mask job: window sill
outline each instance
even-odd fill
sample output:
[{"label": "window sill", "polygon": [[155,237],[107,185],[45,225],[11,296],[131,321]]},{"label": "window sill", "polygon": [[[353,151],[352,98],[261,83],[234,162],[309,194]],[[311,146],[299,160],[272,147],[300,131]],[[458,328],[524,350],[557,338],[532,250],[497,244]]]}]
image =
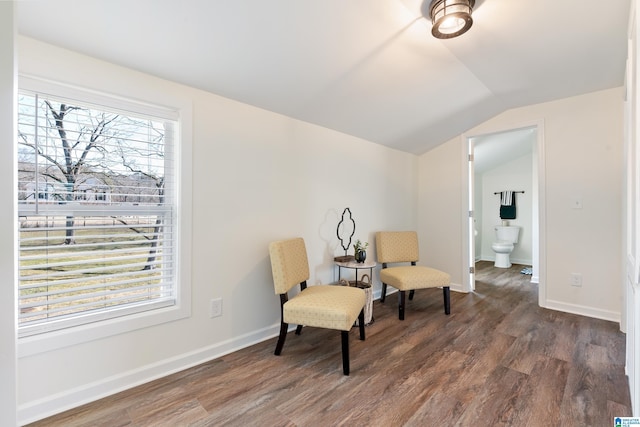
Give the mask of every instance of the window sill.
[{"label": "window sill", "polygon": [[130,315],[108,320],[26,337],[18,338],[18,358],[23,358],[63,348],[134,331],[140,329],[155,326],[185,318],[190,316],[190,304],[182,304],[164,308]]}]

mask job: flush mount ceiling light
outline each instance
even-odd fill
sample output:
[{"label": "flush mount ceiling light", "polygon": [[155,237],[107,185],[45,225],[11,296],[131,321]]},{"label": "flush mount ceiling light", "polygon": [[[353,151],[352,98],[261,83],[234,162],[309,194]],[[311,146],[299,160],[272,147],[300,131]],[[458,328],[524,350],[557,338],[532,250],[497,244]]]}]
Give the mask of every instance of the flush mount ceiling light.
[{"label": "flush mount ceiling light", "polygon": [[429,15],[432,22],[432,35],[437,38],[442,39],[453,38],[463,34],[469,30],[473,24],[473,20],[471,16],[475,0],[432,0],[430,6]]}]

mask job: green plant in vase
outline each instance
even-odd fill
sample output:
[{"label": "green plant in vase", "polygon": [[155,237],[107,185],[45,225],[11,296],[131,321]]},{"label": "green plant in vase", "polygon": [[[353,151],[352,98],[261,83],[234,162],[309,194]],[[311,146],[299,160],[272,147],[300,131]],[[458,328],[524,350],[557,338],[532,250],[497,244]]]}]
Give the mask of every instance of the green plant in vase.
[{"label": "green plant in vase", "polygon": [[368,242],[362,242],[358,239],[354,244],[354,257],[356,262],[359,263],[363,263],[366,259],[366,249],[368,246]]}]

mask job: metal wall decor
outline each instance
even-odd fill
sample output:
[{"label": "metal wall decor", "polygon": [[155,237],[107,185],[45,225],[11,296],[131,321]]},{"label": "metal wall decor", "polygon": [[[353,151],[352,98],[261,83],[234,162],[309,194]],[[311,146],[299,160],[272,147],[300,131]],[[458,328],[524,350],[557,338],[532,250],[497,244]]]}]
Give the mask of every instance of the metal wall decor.
[{"label": "metal wall decor", "polygon": [[[349,207],[348,207],[343,210],[342,217],[337,227],[337,236],[341,243],[342,248],[345,252],[346,257],[348,249],[351,245],[351,240],[355,233],[355,227],[356,225]],[[349,234],[347,243],[345,244],[346,237],[342,237],[348,233],[348,222],[345,222],[345,215],[348,211],[348,220],[352,225],[351,233]],[[342,230],[342,235],[340,234]]]}]

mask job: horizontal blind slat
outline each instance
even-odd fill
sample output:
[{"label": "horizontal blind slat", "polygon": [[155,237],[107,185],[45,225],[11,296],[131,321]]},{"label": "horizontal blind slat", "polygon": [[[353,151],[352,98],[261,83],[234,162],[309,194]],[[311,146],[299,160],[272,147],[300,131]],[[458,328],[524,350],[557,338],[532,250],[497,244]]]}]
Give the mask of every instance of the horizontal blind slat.
[{"label": "horizontal blind slat", "polygon": [[124,304],[114,307],[109,310],[97,310],[87,313],[77,313],[69,315],[59,315],[54,318],[34,319],[23,323],[20,330],[22,336],[30,336],[80,325],[138,313],[170,307],[176,304],[175,299],[168,298],[161,299],[136,303]]},{"label": "horizontal blind slat", "polygon": [[[163,289],[163,285],[158,283],[122,289],[114,292],[113,290],[99,292],[85,293],[78,297],[62,297],[24,304],[21,308],[21,310],[45,306],[59,306],[69,302],[74,302],[78,301],[81,303],[73,304],[73,307],[78,306],[96,305],[92,302],[81,302],[83,301],[99,299],[106,296],[109,298],[102,301],[102,303],[110,303],[113,301],[130,299],[153,298],[160,296],[166,296],[172,294]],[[53,309],[49,308],[45,311],[50,314],[68,309],[68,308],[57,308]],[[124,297],[122,294],[126,294]]]},{"label": "horizontal blind slat", "polygon": [[[141,274],[139,269],[122,273],[118,273],[112,272],[113,268],[103,267],[93,267],[95,268],[79,269],[70,273],[64,272],[51,273],[49,276],[45,275],[37,275],[19,276],[22,282],[45,279],[48,277],[54,278],[59,277],[65,277],[74,274],[78,275],[81,274],[83,275],[90,274],[94,276],[82,279],[80,280],[98,280],[107,277],[119,277],[119,275],[136,274]],[[58,280],[45,282],[40,282],[34,285],[26,285],[31,288],[64,284],[76,283],[78,279],[62,279]],[[162,264],[162,260],[158,261],[146,262],[127,264],[126,268],[153,266]],[[109,274],[101,276],[95,274],[102,272],[109,272]],[[23,289],[22,285],[19,289]],[[119,269],[125,268],[124,266]]]},{"label": "horizontal blind slat", "polygon": [[[141,254],[150,252],[150,248],[151,242],[143,241],[145,242],[140,241],[135,244],[121,244],[116,247],[107,247],[104,245],[99,246],[95,245],[85,245],[86,250],[69,253],[65,252],[51,252],[48,258],[49,260],[61,257],[72,258],[82,258],[99,251],[102,252],[103,256],[108,259],[108,256],[123,253],[136,253]],[[24,261],[37,261],[43,259],[42,255],[24,255],[24,253],[29,253],[29,251],[24,251],[20,258]],[[168,245],[164,242],[156,242],[160,245],[157,249],[171,250],[171,244]],[[90,249],[91,247],[95,248],[92,252]]]},{"label": "horizontal blind slat", "polygon": [[[143,257],[160,256],[164,250],[161,244],[153,248],[149,247],[145,248],[129,250],[123,249],[118,253],[126,253],[131,255],[122,256],[118,256],[115,251],[108,252],[100,251],[95,251],[96,259],[73,259],[69,261],[38,263],[20,267],[21,270],[31,269],[36,270],[48,270],[62,267],[87,265],[103,263],[113,263],[118,261],[137,260]],[[63,256],[65,259],[74,258],[84,258],[91,254],[91,252],[83,252],[75,254],[59,254],[57,257],[55,254],[47,258],[41,258],[32,257],[32,260],[37,261],[52,260]],[[80,272],[76,270],[63,271],[66,272]],[[26,256],[25,261],[30,260]]]},{"label": "horizontal blind slat", "polygon": [[[139,283],[143,283],[154,282],[157,286],[157,281],[162,280],[162,277],[145,276],[143,277],[136,276],[135,278],[115,281],[113,282],[90,285],[69,289],[50,290],[55,289],[59,286],[46,286],[47,290],[35,293],[25,293],[19,296],[19,300],[23,301],[23,305],[29,305],[26,301],[37,298],[48,297],[65,294],[71,292],[76,292],[78,293],[88,291],[95,289],[102,289],[107,286],[112,287],[120,287],[138,284]],[[121,275],[117,277],[121,279],[132,276],[130,275]],[[44,286],[37,286],[34,288],[40,288]]]},{"label": "horizontal blind slat", "polygon": [[74,304],[73,306],[65,308],[56,308],[45,311],[41,311],[21,312],[18,319],[25,320],[33,319],[34,320],[48,318],[53,319],[73,313],[79,314],[80,313],[85,314],[99,308],[110,307],[117,308],[122,305],[138,304],[147,301],[154,302],[158,300],[170,299],[170,297],[159,295],[152,298],[129,298],[125,297],[117,298],[110,298],[106,301]]}]

